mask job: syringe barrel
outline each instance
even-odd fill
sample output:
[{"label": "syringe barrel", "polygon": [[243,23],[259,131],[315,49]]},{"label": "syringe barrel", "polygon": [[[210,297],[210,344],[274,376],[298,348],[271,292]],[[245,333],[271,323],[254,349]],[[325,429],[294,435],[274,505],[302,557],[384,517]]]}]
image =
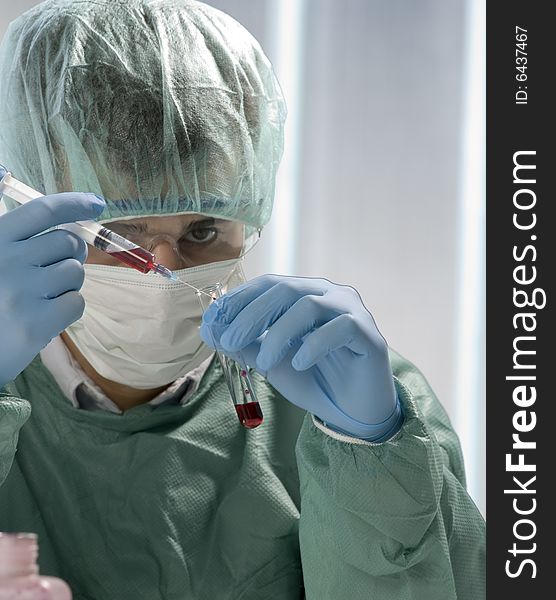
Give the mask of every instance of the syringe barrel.
[{"label": "syringe barrel", "polygon": [[[0,193],[7,196],[13,200],[20,204],[25,204],[33,200],[44,196],[43,194],[14,178],[8,170],[0,164],[0,174],[1,178],[0,185]],[[94,246],[94,241],[100,227],[95,221],[83,221],[78,224],[76,223],[65,224],[57,227],[70,231],[88,243]]]},{"label": "syringe barrel", "polygon": [[98,232],[102,227],[97,223],[93,221],[85,221],[78,223],[69,223],[57,226],[56,229],[64,229],[73,233],[82,239],[87,243],[95,247],[95,241]]},{"label": "syringe barrel", "polygon": [[13,177],[10,172],[1,165],[0,166],[0,193],[7,196],[20,204],[24,204],[32,200],[43,196],[43,194],[24,184]]},{"label": "syringe barrel", "polygon": [[[73,233],[90,245],[109,254],[121,262],[144,273],[152,271],[166,278],[173,278],[170,270],[157,263],[154,255],[150,252],[133,243],[93,220],[87,220],[59,225],[53,229],[64,229]],[[41,193],[15,179],[6,168],[0,165],[0,194],[8,196],[20,204],[24,204],[32,200],[44,196]]]},{"label": "syringe barrel", "polygon": [[137,250],[138,246],[100,224],[91,220],[86,221],[80,221],[61,225],[58,227],[70,231],[85,241],[92,246],[111,254],[120,253],[123,251],[133,251]]},{"label": "syringe barrel", "polygon": [[[60,225],[56,228],[64,229],[70,231],[82,239],[87,243],[104,251],[113,253],[124,250],[131,250],[137,248],[137,246],[94,221],[90,220]],[[43,196],[43,194],[14,178],[9,171],[0,164],[0,193],[6,195],[20,204],[25,204],[32,200]]]}]

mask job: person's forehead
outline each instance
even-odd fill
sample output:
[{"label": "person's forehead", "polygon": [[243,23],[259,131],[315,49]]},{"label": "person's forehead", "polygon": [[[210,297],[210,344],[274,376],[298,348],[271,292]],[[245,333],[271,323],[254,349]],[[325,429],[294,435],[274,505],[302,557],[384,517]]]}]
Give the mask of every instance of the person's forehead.
[{"label": "person's forehead", "polygon": [[205,221],[214,219],[205,215],[197,214],[189,214],[185,215],[173,215],[159,216],[141,217],[112,222],[118,224],[118,226],[124,226],[135,227],[140,226],[150,230],[155,230],[182,229],[196,222]]}]

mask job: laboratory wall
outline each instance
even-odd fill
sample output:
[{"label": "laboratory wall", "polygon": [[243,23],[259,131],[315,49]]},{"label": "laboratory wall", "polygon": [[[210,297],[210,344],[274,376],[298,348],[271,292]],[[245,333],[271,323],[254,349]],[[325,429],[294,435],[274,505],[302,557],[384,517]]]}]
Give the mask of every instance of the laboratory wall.
[{"label": "laboratory wall", "polygon": [[[472,421],[471,434],[465,440],[466,465],[472,495],[484,514],[484,377],[483,323],[465,353],[477,382],[466,395],[459,393],[461,350],[458,338],[468,325],[462,321],[462,305],[478,302],[479,315],[484,309],[481,289],[468,298],[469,290],[462,288],[462,269],[469,267],[462,238],[462,210],[466,128],[469,43],[473,0],[285,0],[209,0],[211,4],[236,17],[258,38],[277,69],[289,107],[285,160],[280,172],[273,221],[246,262],[249,276],[269,272],[322,277],[357,288],[389,344],[416,364],[425,374],[459,431],[465,419]],[[11,19],[38,2],[0,0],[0,35]]]}]

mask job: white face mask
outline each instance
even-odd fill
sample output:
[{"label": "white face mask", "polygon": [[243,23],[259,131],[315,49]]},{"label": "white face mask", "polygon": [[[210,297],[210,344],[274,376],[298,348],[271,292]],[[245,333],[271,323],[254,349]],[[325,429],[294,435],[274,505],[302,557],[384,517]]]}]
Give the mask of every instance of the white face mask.
[{"label": "white face mask", "polygon": [[[212,354],[213,350],[204,345],[199,335],[202,311],[196,292],[188,286],[167,282],[158,275],[144,274],[128,268],[85,264],[85,280],[81,290],[86,304],[83,317],[65,330],[86,359],[100,375],[110,380],[138,389],[150,389],[169,384],[198,366]],[[219,283],[230,288],[245,280],[238,258],[192,268],[173,271],[177,276],[200,289]]]}]

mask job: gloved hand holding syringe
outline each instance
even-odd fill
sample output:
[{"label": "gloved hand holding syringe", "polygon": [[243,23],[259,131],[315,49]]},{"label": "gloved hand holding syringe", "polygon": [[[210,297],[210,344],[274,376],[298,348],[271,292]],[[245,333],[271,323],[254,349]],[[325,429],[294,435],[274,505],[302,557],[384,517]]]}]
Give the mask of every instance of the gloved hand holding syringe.
[{"label": "gloved hand holding syringe", "polygon": [[[170,270],[156,262],[155,256],[146,250],[134,244],[98,223],[91,220],[59,225],[58,228],[65,229],[73,233],[92,246],[109,254],[114,258],[144,273],[152,272],[161,275],[166,278],[179,281]],[[19,181],[4,167],[0,164],[0,194],[8,196],[21,205],[44,195]]]},{"label": "gloved hand holding syringe", "polygon": [[[201,290],[176,276],[171,270],[157,262],[154,254],[119,235],[95,221],[88,220],[58,225],[57,228],[68,230],[92,246],[107,253],[112,257],[129,266],[143,273],[154,273],[176,282],[181,283],[195,290],[204,311],[212,301],[222,294],[218,281],[213,289]],[[246,365],[236,363],[217,350],[218,357],[239,419],[243,426],[250,428],[257,427],[262,421],[262,413]],[[27,203],[44,195],[19,181],[4,167],[0,164],[0,197],[7,196],[20,204]]]}]

